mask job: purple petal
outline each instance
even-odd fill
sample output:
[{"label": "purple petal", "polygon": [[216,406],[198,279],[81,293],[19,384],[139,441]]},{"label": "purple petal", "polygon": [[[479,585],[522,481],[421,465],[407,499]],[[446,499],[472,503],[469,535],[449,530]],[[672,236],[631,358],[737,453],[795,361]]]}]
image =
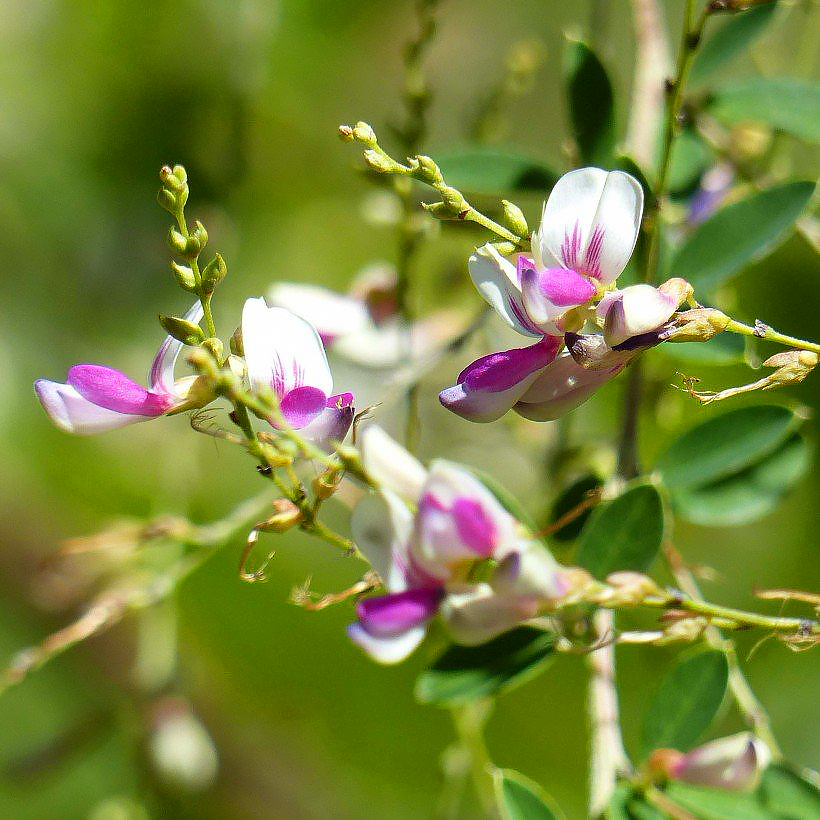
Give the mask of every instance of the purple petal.
[{"label": "purple petal", "polygon": [[80,435],[98,434],[123,427],[135,423],[150,420],[156,416],[127,415],[100,407],[82,396],[71,386],[46,380],[40,380],[35,383],[35,391],[41,404],[54,425],[64,432]]},{"label": "purple petal", "polygon": [[554,268],[538,271],[530,260],[519,257],[518,268],[522,289],[524,305],[528,315],[540,325],[555,320],[570,309],[586,304],[595,296],[596,289],[588,280],[575,271],[562,268]]},{"label": "purple petal", "polygon": [[565,351],[535,379],[530,387],[521,397],[513,409],[525,418],[536,421],[545,421],[555,419],[574,409],[591,397],[597,390],[617,376],[626,365],[622,362],[615,364],[611,369],[599,370],[586,370],[576,363],[568,351]]},{"label": "purple petal", "polygon": [[69,369],[67,383],[72,387],[84,398],[98,406],[118,413],[153,417],[163,415],[174,403],[170,396],[151,392],[138,385],[119,372],[109,368],[93,365],[79,365]]},{"label": "purple petal", "polygon": [[748,732],[733,736],[716,740],[699,747],[680,758],[671,768],[668,775],[673,779],[698,786],[731,792],[750,792],[756,787],[762,766],[753,737]]},{"label": "purple petal", "polygon": [[282,399],[280,403],[280,409],[285,420],[293,429],[299,430],[307,425],[317,417],[327,406],[327,396],[318,388],[306,386],[291,389]]},{"label": "purple petal", "polygon": [[548,336],[530,347],[495,353],[481,358],[472,363],[459,374],[457,385],[441,392],[439,397],[443,406],[466,419],[481,422],[493,421],[504,415],[522,396],[541,371],[552,362],[561,343],[560,338]]},{"label": "purple petal", "polygon": [[360,625],[371,635],[377,637],[394,637],[424,623],[435,616],[444,593],[439,587],[429,589],[412,589],[399,593],[382,597],[368,599],[359,603],[356,609]]},{"label": "purple petal", "polygon": [[418,646],[424,638],[426,631],[425,626],[420,626],[394,637],[379,637],[371,635],[359,624],[351,624],[347,630],[350,640],[376,662],[387,665],[399,663],[407,658]]},{"label": "purple petal", "polygon": [[326,401],[324,409],[300,430],[301,435],[323,447],[334,441],[342,441],[349,430],[355,414],[352,393],[345,393],[329,397]]},{"label": "purple petal", "polygon": [[491,519],[484,510],[481,504],[476,501],[464,499],[459,499],[452,505],[452,514],[457,532],[463,543],[465,544],[481,558],[487,558],[491,556],[496,544],[496,530]]}]

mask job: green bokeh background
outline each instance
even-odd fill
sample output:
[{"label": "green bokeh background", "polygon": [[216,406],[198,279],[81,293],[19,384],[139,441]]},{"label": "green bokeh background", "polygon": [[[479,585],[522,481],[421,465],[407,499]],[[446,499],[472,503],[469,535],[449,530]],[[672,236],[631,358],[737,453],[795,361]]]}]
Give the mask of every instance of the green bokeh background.
[{"label": "green bokeh background", "polygon": [[[156,205],[157,170],[163,163],[184,162],[193,189],[188,214],[201,218],[231,267],[216,307],[218,329],[230,336],[245,297],[262,293],[276,279],[315,282],[343,289],[362,266],[394,254],[392,230],[366,221],[362,205],[373,190],[355,168],[355,151],[335,138],[338,124],[367,118],[380,132],[400,114],[401,48],[413,30],[412,4],[335,0],[182,0],[172,3],[125,0],[5,0],[0,16],[0,240],[3,282],[0,320],[0,656],[3,660],[68,622],[80,604],[51,597],[39,587],[43,560],[67,537],[91,532],[120,519],[170,513],[208,522],[263,487],[243,455],[190,433],[185,418],[168,419],[89,439],[67,437],[50,427],[30,387],[38,376],[59,379],[74,362],[106,363],[139,379],[162,335],[154,316],[188,307],[167,271],[166,216]],[[397,669],[377,668],[351,647],[343,632],[353,613],[346,605],[312,615],[288,603],[289,590],[310,575],[315,589],[336,591],[357,578],[362,567],[296,534],[278,540],[269,584],[243,585],[235,575],[241,539],[225,547],[182,585],[173,601],[178,620],[179,662],[170,692],[189,700],[217,744],[221,765],[215,785],[203,794],[184,794],[165,787],[144,754],[153,698],[132,684],[138,618],[132,618],[61,657],[0,698],[0,817],[114,818],[111,798],[133,798],[157,817],[419,818],[431,816],[440,783],[439,754],[453,736],[447,713],[413,703],[412,680],[432,648]],[[531,93],[510,106],[508,145],[560,169],[567,130],[559,76],[564,31],[593,32],[618,94],[618,118],[625,122],[633,49],[628,3],[445,1],[427,69],[434,92],[427,153],[447,152],[465,143],[465,126],[515,41],[542,40],[546,56]],[[542,783],[571,817],[582,817],[587,772],[583,665],[577,657],[562,657],[542,676],[499,701],[487,733],[493,759]],[[689,560],[714,567],[718,581],[705,587],[721,603],[751,607],[756,586],[817,589],[817,468],[775,513],[749,526],[718,530],[676,524],[675,541]],[[513,434],[503,422],[477,428],[443,413],[435,396],[469,359],[465,350],[424,382],[422,454],[461,459],[489,469],[540,515],[558,490],[538,443],[556,435],[556,425],[519,424],[517,433],[533,446],[515,452]],[[723,294],[741,318],[760,316],[786,333],[818,337],[818,257],[797,234]],[[817,653],[796,654],[770,640],[758,648],[746,667],[789,757],[817,767]],[[756,47],[725,70],[732,78],[751,72],[808,78],[814,72],[816,21],[805,2],[784,8]],[[464,262],[475,237],[447,230],[419,258],[426,301],[475,308],[479,297],[465,286]],[[641,709],[677,649],[620,651],[621,686],[627,743],[636,748]],[[679,427],[710,414],[670,388],[641,433],[647,463]],[[615,429],[619,382],[573,416],[572,429],[606,449]],[[785,139],[786,174],[811,178],[817,171],[812,147]],[[697,369],[705,384],[718,388],[750,380],[747,369]],[[648,371],[661,385],[671,382],[676,365],[652,353]],[[788,396],[817,408],[820,380],[816,375]],[[346,511],[328,505],[329,520],[344,530]],[[682,3],[663,3],[668,21],[679,21]],[[539,199],[520,199],[533,224]],[[387,405],[379,418],[395,428],[395,408]],[[740,726],[731,710],[716,731]]]}]

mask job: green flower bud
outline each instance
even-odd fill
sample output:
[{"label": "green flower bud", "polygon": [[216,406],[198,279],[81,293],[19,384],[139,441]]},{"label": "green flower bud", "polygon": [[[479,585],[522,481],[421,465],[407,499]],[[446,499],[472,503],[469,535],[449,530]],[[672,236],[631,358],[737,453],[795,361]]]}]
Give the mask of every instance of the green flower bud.
[{"label": "green flower bud", "polygon": [[173,174],[183,185],[187,183],[187,173],[184,166],[178,164],[173,167]]},{"label": "green flower bud", "polygon": [[229,346],[232,353],[236,356],[244,357],[244,351],[242,333],[241,325],[234,332],[230,339]]},{"label": "green flower bud", "polygon": [[223,279],[227,273],[227,267],[220,254],[217,253],[204,269],[201,274],[203,295],[212,293]]},{"label": "green flower bud", "polygon": [[157,202],[162,208],[172,214],[176,214],[178,211],[177,199],[175,195],[166,188],[161,188],[157,194]]},{"label": "green flower bud", "polygon": [[512,203],[506,200],[502,200],[502,204],[504,217],[504,224],[514,233],[520,237],[527,237],[529,234],[529,229],[523,213],[519,207]]},{"label": "green flower bud", "polygon": [[435,162],[428,156],[421,155],[416,158],[416,177],[421,181],[431,184],[442,182],[442,176],[439,168]]},{"label": "green flower bud", "polygon": [[180,287],[189,292],[195,292],[197,288],[195,277],[191,268],[171,261],[171,269],[173,274]]},{"label": "green flower bud", "polygon": [[200,252],[201,246],[197,238],[193,236],[185,238],[176,228],[171,227],[169,231],[168,240],[169,246],[172,252],[185,259],[194,259]]},{"label": "green flower bud", "polygon": [[370,149],[363,152],[363,157],[369,168],[380,173],[389,173],[393,167],[393,163],[384,153],[379,150],[374,149]]},{"label": "green flower bud", "polygon": [[[185,186],[187,177],[181,177],[175,173],[175,169],[172,169],[168,166],[163,166],[160,171],[160,178],[164,188],[174,193],[179,193]],[[176,168],[181,168],[181,166],[176,166]]]},{"label": "green flower bud", "polygon": [[354,127],[352,132],[354,139],[363,143],[370,148],[375,148],[377,144],[376,136],[371,126],[364,122],[360,121]]},{"label": "green flower bud", "polygon": [[193,231],[191,237],[195,239],[199,242],[199,247],[200,251],[208,244],[208,234],[203,224],[197,220]]},{"label": "green flower bud", "polygon": [[187,345],[193,346],[201,343],[204,339],[204,333],[198,325],[184,319],[177,317],[164,315],[160,314],[158,318],[161,325],[169,335]]}]

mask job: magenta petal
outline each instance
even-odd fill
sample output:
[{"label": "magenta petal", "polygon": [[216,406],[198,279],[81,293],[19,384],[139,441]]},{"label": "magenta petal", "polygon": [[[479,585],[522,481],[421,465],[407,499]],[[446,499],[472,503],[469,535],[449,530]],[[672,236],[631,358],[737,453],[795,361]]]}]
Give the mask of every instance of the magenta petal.
[{"label": "magenta petal", "polygon": [[483,422],[493,421],[504,415],[523,395],[541,371],[553,361],[561,342],[560,338],[547,336],[533,346],[488,355],[477,360],[464,369],[458,378],[458,384],[441,392],[439,398],[443,406],[460,416],[472,421]]},{"label": "magenta petal", "polygon": [[151,392],[138,385],[119,372],[109,368],[93,365],[79,365],[69,369],[67,383],[72,387],[84,398],[102,408],[129,415],[154,416],[162,415],[173,405],[173,400],[168,396]]},{"label": "magenta petal", "polygon": [[363,601],[357,607],[357,616],[362,627],[371,635],[379,637],[392,637],[418,626],[435,616],[444,593],[439,587],[428,589],[411,589],[404,592]]},{"label": "magenta petal", "polygon": [[298,430],[304,427],[316,418],[327,406],[327,397],[320,389],[309,386],[301,386],[291,390],[281,399],[280,409],[285,420],[291,427]]},{"label": "magenta petal", "polygon": [[313,419],[300,430],[301,434],[304,438],[312,441],[323,447],[327,447],[330,442],[337,441],[341,442],[345,437],[352,423],[355,413],[352,393],[345,393],[332,396],[326,399],[325,406]]},{"label": "magenta petal", "polygon": [[494,524],[481,505],[476,501],[464,499],[457,499],[454,503],[451,511],[458,535],[466,546],[482,558],[487,558],[491,556],[496,545],[497,535]]}]

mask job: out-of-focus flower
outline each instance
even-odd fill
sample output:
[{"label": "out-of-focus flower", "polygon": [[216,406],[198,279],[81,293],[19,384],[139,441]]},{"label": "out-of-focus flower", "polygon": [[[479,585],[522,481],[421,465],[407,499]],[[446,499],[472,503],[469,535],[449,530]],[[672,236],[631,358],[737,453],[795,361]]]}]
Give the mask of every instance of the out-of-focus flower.
[{"label": "out-of-focus flower", "polygon": [[[350,527],[359,549],[383,581],[389,595],[362,601],[357,610],[358,622],[348,629],[351,640],[380,663],[397,663],[409,655],[424,638],[427,623],[441,611],[453,628],[454,636],[466,643],[481,642],[535,615],[548,599],[561,597],[566,591],[556,562],[498,502],[492,493],[465,469],[442,461],[433,462],[429,471],[375,425],[362,432],[361,451],[365,470],[381,489],[363,499],[354,510]],[[497,587],[467,583],[473,566],[489,559],[499,562],[492,581]]]},{"label": "out-of-focus flower", "polygon": [[249,299],[245,302],[242,318],[242,340],[248,379],[253,390],[272,390],[278,399],[281,412],[287,424],[307,439],[322,443],[334,440],[341,441],[347,433],[354,415],[353,395],[349,393],[332,395],[333,379],[319,334],[310,323],[284,308],[267,306],[262,297]]},{"label": "out-of-focus flower", "polygon": [[699,188],[691,200],[689,205],[688,222],[691,227],[695,227],[709,219],[725,200],[731,189],[735,175],[733,167],[727,163],[722,163],[706,171],[702,176]]},{"label": "out-of-focus flower", "polygon": [[435,317],[408,324],[399,317],[395,273],[385,265],[375,265],[362,271],[352,284],[349,294],[343,295],[319,286],[288,283],[276,283],[268,290],[268,299],[272,305],[286,308],[312,324],[317,330],[326,348],[358,365],[377,368],[392,367],[420,357],[432,351],[448,337]]},{"label": "out-of-focus flower", "polygon": [[769,763],[771,756],[766,746],[748,731],[711,741],[685,754],[670,750],[660,750],[654,753],[649,762],[649,768],[668,779],[706,788],[737,793],[751,792],[757,787],[762,772]]},{"label": "out-of-focus flower", "polygon": [[[102,366],[85,364],[71,367],[65,384],[42,379],[35,382],[35,391],[43,407],[54,425],[65,432],[82,435],[100,433],[156,418],[174,410],[184,409],[188,395],[196,380],[193,376],[174,382],[174,366],[184,344],[168,335],[152,363],[148,379],[149,389],[143,388],[118,371]],[[198,301],[185,315],[185,321],[197,323],[202,319],[202,307]]]},{"label": "out-of-focus flower", "polygon": [[607,172],[596,168],[586,168],[568,173],[557,182],[543,208],[541,225],[532,238],[532,259],[520,255],[515,265],[503,258],[491,244],[478,249],[469,260],[470,275],[482,296],[508,325],[524,336],[541,339],[533,345],[480,358],[461,372],[454,387],[441,391],[440,402],[447,408],[469,420],[484,422],[496,420],[510,409],[518,409],[519,403],[556,359],[564,332],[580,329],[595,299],[618,278],[629,260],[637,239],[643,208],[643,190],[636,179],[620,171]]}]

